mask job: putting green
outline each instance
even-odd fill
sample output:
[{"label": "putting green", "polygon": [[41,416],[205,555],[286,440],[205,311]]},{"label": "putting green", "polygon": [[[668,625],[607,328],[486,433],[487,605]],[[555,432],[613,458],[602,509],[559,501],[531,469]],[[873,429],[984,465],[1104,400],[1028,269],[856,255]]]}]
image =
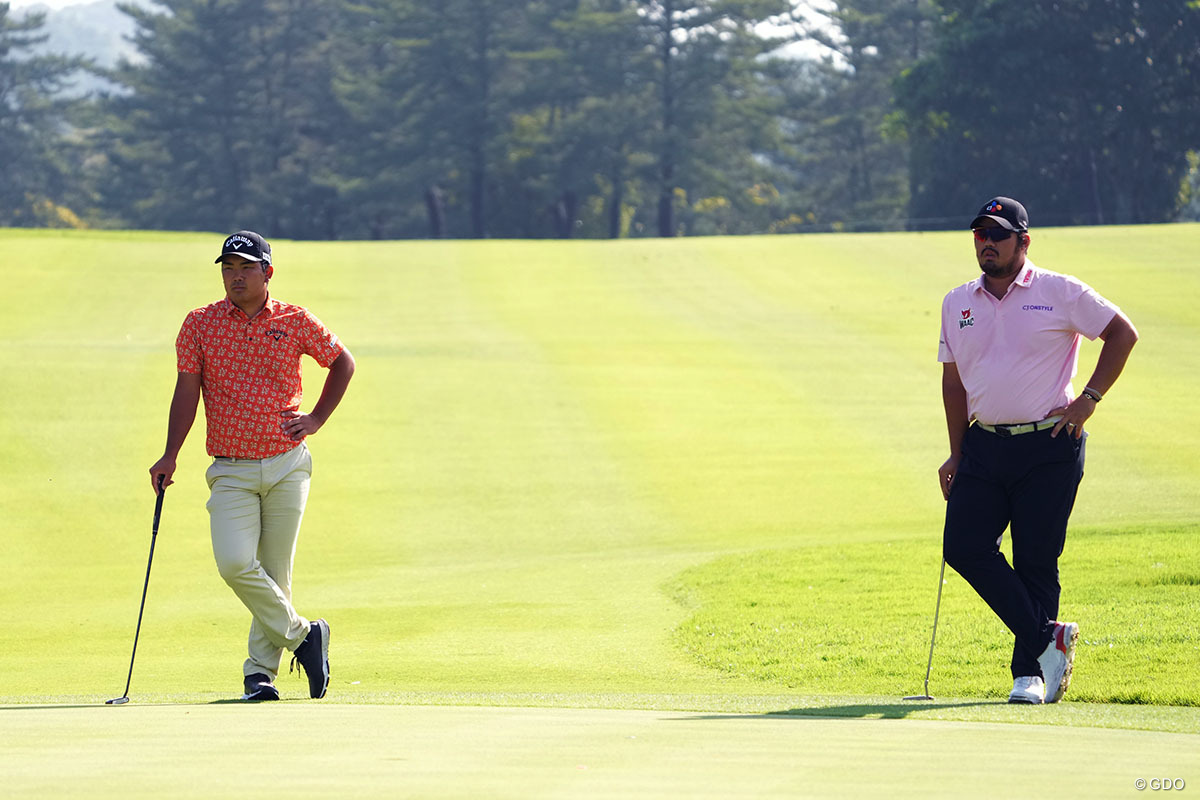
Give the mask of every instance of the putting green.
[{"label": "putting green", "polygon": [[254,707],[219,705],[146,705],[135,702],[125,707],[0,708],[6,743],[0,756],[6,798],[64,796],[212,798],[268,793],[289,797],[541,798],[546,797],[941,797],[1038,796],[1054,785],[1069,797],[1130,797],[1137,779],[1194,779],[1200,767],[1200,737],[1195,735],[1066,727],[645,711],[395,706],[354,706],[284,702]]}]

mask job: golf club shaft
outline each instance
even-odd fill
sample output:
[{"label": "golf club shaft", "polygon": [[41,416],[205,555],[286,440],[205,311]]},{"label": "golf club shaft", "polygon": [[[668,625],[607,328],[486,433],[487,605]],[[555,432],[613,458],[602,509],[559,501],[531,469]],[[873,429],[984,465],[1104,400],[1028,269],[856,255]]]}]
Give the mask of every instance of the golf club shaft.
[{"label": "golf club shaft", "polygon": [[127,697],[131,683],[133,667],[136,656],[136,651],[143,615],[155,545],[160,519],[165,490],[163,486],[165,476],[160,475],[158,479],[158,488],[152,530],[152,537],[146,573],[134,640],[128,677],[123,697]]},{"label": "golf club shaft", "polygon": [[944,579],[944,574],[946,563],[945,558],[943,557],[939,574],[937,598],[935,608],[935,613],[931,638],[931,643],[924,685],[925,695],[929,697],[929,680],[931,671],[932,659],[936,637],[936,633],[940,611],[940,604]]}]

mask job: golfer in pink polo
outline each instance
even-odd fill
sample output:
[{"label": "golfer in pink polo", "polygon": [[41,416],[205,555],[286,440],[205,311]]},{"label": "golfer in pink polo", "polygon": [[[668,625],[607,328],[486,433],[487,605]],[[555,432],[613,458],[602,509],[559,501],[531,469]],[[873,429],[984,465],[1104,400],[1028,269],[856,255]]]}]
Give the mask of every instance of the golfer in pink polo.
[{"label": "golfer in pink polo", "polygon": [[[943,544],[946,563],[962,575],[1015,636],[1011,667],[1013,682],[1009,703],[1058,702],[1070,683],[1078,624],[1057,621],[1060,593],[1058,559],[1063,550],[1068,521],[1083,473],[1086,436],[1084,426],[1122,371],[1139,334],[1121,310],[1078,279],[1037,267],[1028,257],[1031,240],[1027,210],[1011,197],[995,197],[983,206],[970,224],[981,276],[947,293],[942,306],[939,361],[943,363],[942,390],[951,454],[939,470],[939,484],[947,502]],[[1073,390],[1081,336],[1104,341],[1095,369],[1078,394]],[[999,548],[1006,527],[1012,538],[1013,564],[1009,564]]]}]

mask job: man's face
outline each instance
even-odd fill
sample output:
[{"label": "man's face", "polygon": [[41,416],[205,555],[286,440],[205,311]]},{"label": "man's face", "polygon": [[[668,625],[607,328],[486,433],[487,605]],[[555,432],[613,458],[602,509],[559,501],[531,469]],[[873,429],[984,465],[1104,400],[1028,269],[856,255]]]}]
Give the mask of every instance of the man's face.
[{"label": "man's face", "polygon": [[265,270],[261,262],[252,261],[238,255],[227,255],[221,259],[221,271],[227,295],[235,304],[251,303],[265,301],[267,284],[272,268],[268,265]]},{"label": "man's face", "polygon": [[1015,274],[1024,265],[1024,250],[1021,233],[1007,231],[994,221],[986,218],[975,230],[987,235],[993,232],[1010,234],[1007,239],[996,241],[990,238],[981,239],[979,233],[974,234],[974,241],[978,262],[983,272],[994,278],[1004,278]]}]

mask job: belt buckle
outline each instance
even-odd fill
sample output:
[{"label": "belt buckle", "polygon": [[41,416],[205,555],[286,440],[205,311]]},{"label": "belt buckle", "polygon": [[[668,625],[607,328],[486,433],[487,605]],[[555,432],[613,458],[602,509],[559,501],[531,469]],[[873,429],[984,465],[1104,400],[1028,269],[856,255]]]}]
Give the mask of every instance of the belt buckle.
[{"label": "belt buckle", "polygon": [[1009,427],[1001,425],[996,425],[994,426],[996,434],[1004,438],[1011,438],[1014,434]]}]

